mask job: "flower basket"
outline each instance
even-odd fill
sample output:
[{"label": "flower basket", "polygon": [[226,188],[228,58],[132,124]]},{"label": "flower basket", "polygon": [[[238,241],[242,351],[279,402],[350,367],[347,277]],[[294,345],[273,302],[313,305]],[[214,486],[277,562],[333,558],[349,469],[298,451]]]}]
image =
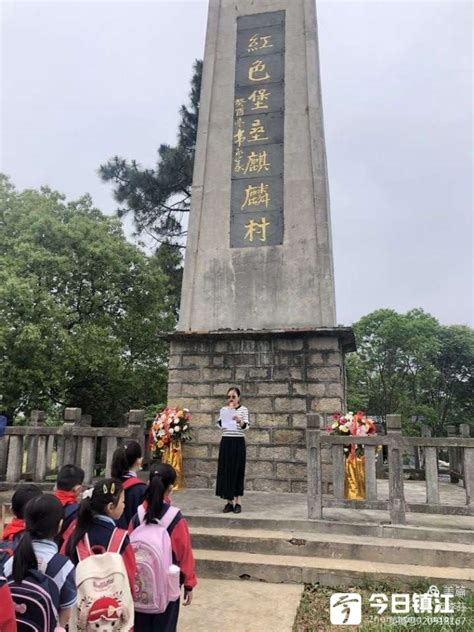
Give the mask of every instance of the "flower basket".
[{"label": "flower basket", "polygon": [[[365,482],[365,466],[364,445],[349,444],[344,446],[345,460],[345,498],[355,500],[364,500],[366,497]],[[340,413],[334,415],[332,424],[326,430],[331,434],[336,434],[342,436],[372,436],[376,435],[375,424],[370,418],[366,417],[364,412],[360,411],[356,413],[349,412],[344,415]]]},{"label": "flower basket", "polygon": [[153,458],[159,458],[161,462],[170,464],[176,471],[177,477],[174,489],[176,490],[184,488],[183,462],[182,445],[192,438],[190,423],[192,416],[189,410],[185,408],[175,407],[166,407],[162,412],[158,414],[152,424],[150,431],[150,447],[152,452]]}]

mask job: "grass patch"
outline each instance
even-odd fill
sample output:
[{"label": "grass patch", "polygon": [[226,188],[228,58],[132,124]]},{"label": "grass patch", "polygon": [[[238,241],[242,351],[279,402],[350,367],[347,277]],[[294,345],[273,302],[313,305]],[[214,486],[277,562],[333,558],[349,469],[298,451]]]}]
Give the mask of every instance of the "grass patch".
[{"label": "grass patch", "polygon": [[[393,593],[411,594],[416,593],[423,594],[427,593],[430,586],[427,582],[412,586],[409,590],[393,582],[369,582],[358,586],[330,588],[316,584],[306,584],[297,613],[294,625],[293,632],[323,632],[341,630],[364,632],[393,632],[401,630],[420,632],[474,632],[474,593],[463,596],[455,591],[451,604],[454,610],[454,614],[436,614],[432,612],[415,613],[412,607],[408,614],[391,613],[391,597]],[[344,593],[359,593],[362,597],[362,620],[360,625],[331,625],[330,620],[330,598],[332,594],[337,592]],[[369,599],[373,593],[385,593],[388,598],[388,607],[382,615],[378,615],[377,609],[370,606]],[[435,617],[443,617],[443,622],[427,621]],[[443,587],[438,586],[441,594],[449,591]],[[402,616],[404,623],[392,620]],[[446,623],[445,616],[451,620]]]}]

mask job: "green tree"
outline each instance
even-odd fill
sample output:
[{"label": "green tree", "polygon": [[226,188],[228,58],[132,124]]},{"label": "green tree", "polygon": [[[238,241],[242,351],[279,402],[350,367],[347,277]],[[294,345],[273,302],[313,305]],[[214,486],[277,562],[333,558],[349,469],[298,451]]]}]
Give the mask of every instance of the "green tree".
[{"label": "green tree", "polygon": [[350,409],[363,409],[374,415],[384,416],[397,412],[402,414],[405,428],[409,432],[419,431],[419,425],[413,426],[411,419],[415,416],[432,427],[435,434],[442,435],[448,422],[468,422],[473,410],[474,374],[474,331],[467,327],[447,327],[440,325],[435,318],[418,308],[403,314],[387,309],[380,309],[362,318],[354,326],[359,352],[348,357],[348,401]]},{"label": "green tree", "polygon": [[134,160],[129,161],[118,156],[114,157],[99,168],[99,174],[103,181],[113,183],[115,200],[121,205],[117,212],[119,217],[132,214],[138,235],[148,235],[158,244],[173,244],[183,248],[186,234],[187,218],[190,208],[192,179],[197,131],[202,73],[202,60],[194,63],[189,106],[182,105],[180,112],[181,120],[179,126],[177,143],[174,147],[163,143],[158,149],[158,160],[155,169],[144,169]]},{"label": "green tree", "polygon": [[147,257],[140,249],[126,241],[119,220],[106,217],[93,207],[90,198],[86,196],[74,202],[66,202],[64,196],[47,188],[17,192],[5,176],[0,176],[0,392],[10,420],[17,411],[61,405],[79,406],[99,424],[115,421],[130,407],[140,407],[165,398],[167,345],[159,333],[174,328],[176,307],[172,299],[169,280],[162,268],[162,256]]}]

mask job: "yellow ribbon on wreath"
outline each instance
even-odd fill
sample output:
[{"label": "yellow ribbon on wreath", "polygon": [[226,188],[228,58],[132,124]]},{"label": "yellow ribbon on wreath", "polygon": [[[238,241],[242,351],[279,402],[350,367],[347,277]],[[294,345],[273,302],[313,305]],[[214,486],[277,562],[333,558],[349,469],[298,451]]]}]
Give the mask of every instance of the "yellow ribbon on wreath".
[{"label": "yellow ribbon on wreath", "polygon": [[173,489],[175,492],[184,488],[183,456],[182,451],[182,445],[180,440],[175,442],[171,442],[164,450],[162,456],[162,462],[170,465],[175,469],[177,476]]},{"label": "yellow ribbon on wreath", "polygon": [[365,456],[358,457],[352,454],[349,454],[345,461],[345,498],[355,500],[364,500],[366,497],[365,482]]}]

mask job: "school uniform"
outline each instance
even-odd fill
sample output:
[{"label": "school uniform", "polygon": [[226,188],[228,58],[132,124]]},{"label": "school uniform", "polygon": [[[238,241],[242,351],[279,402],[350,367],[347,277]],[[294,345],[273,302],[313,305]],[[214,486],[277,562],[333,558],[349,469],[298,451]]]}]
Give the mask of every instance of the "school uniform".
[{"label": "school uniform", "polygon": [[[58,547],[56,543],[50,540],[43,539],[41,540],[33,540],[32,544],[37,561],[39,571],[46,573],[47,567],[52,558],[56,555],[60,555],[64,560],[64,564],[58,573],[52,578],[59,589],[59,610],[70,608],[76,604],[77,594],[75,579],[75,568],[71,561],[61,554],[58,554]],[[10,578],[13,572],[13,556],[5,563],[4,570],[5,577]]]},{"label": "school uniform", "polygon": [[[190,592],[197,584],[195,572],[195,563],[191,545],[191,538],[187,522],[179,510],[177,514],[168,527],[171,542],[173,563],[180,567],[180,585]],[[135,612],[135,632],[176,632],[179,614],[180,599],[170,602],[165,612],[160,614],[150,614]],[[136,514],[130,523],[129,529],[130,533],[141,524]],[[159,519],[163,518],[171,503],[165,501]],[[147,506],[146,500],[142,505],[146,512]]]},{"label": "school uniform", "polygon": [[25,520],[14,516],[9,523],[5,526],[1,540],[12,542],[17,542],[25,529]]},{"label": "school uniform", "polygon": [[[216,485],[216,496],[232,501],[234,497],[239,497],[244,495],[244,486],[246,459],[246,452],[245,433],[249,427],[249,416],[248,409],[241,405],[235,409],[235,414],[241,416],[243,420],[241,428],[238,423],[236,429],[231,430],[223,427],[222,436],[219,448],[218,467]],[[218,420],[217,425],[222,428],[221,420]]]},{"label": "school uniform", "polygon": [[[95,546],[103,547],[104,551],[107,549],[115,529],[117,528],[115,521],[108,516],[102,515],[96,515],[92,525],[87,532],[91,549]],[[135,583],[136,567],[135,556],[127,534],[123,542],[119,552],[123,560],[125,566],[131,589],[133,596]],[[79,561],[76,549],[74,550],[70,556],[71,561],[76,566]],[[67,539],[63,545],[62,551],[67,550]]]},{"label": "school uniform", "polygon": [[17,632],[16,617],[14,605],[6,578],[4,576],[0,576],[0,632]]},{"label": "school uniform", "polygon": [[126,475],[122,477],[121,481],[125,491],[125,507],[124,512],[120,519],[117,522],[117,526],[124,529],[128,529],[129,524],[131,520],[136,513],[139,506],[143,502],[147,486],[145,482],[141,481],[135,472],[130,471]]},{"label": "school uniform", "polygon": [[58,535],[57,540],[59,548],[61,548],[64,536],[71,526],[76,520],[79,506],[75,492],[62,490],[55,490],[54,495],[61,503],[63,507],[63,520],[60,532]]}]

